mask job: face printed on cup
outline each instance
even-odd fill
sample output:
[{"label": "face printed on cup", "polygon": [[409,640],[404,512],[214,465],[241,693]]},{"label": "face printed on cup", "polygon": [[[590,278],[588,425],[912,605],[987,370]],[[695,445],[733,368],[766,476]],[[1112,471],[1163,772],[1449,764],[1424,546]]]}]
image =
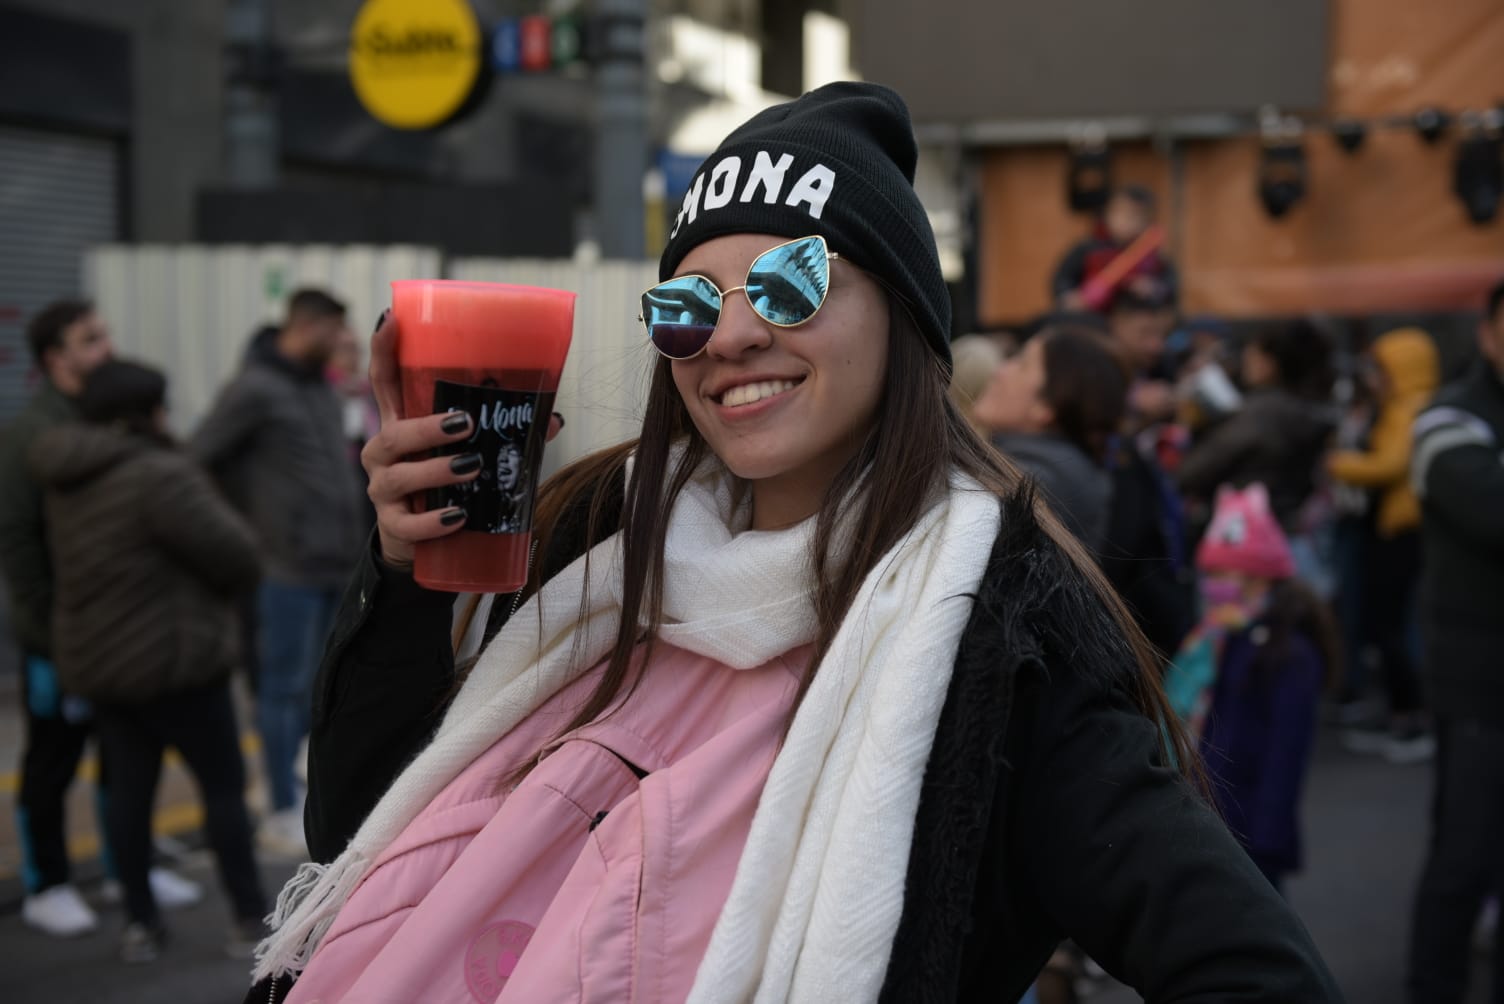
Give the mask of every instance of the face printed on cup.
[{"label": "face printed on cup", "polygon": [[498,486],[503,492],[510,492],[515,490],[520,479],[522,468],[522,455],[520,449],[515,445],[507,445],[498,452],[496,475]]},{"label": "face printed on cup", "polygon": [[[875,280],[847,261],[832,261],[830,285],[823,307],[807,322],[787,329],[767,323],[754,310],[740,289],[725,297],[717,327],[704,351],[693,358],[671,362],[674,382],[700,435],[734,475],[754,482],[769,479],[828,480],[857,452],[875,420],[886,371],[889,313],[886,293]],[[725,291],[742,285],[755,258],[788,238],[750,233],[717,237],[695,247],[681,262],[676,275],[701,274]]]}]

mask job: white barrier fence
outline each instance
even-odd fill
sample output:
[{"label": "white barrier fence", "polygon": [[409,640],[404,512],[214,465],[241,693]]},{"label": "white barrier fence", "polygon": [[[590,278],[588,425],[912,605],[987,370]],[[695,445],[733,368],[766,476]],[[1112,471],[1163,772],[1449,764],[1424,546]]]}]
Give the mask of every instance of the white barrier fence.
[{"label": "white barrier fence", "polygon": [[205,415],[223,383],[238,369],[253,331],[280,318],[288,294],[302,286],[322,287],[349,304],[351,326],[364,345],[381,310],[390,303],[389,283],[394,279],[440,277],[544,286],[578,292],[574,339],[555,407],[568,417],[565,431],[548,453],[549,470],[583,453],[631,437],[639,424],[652,355],[637,319],[639,294],[657,278],[654,263],[606,261],[587,265],[569,261],[454,259],[445,269],[437,249],[414,246],[111,246],[91,249],[85,257],[85,288],[113,329],[118,354],[162,367],[169,375],[173,429],[186,436]]}]

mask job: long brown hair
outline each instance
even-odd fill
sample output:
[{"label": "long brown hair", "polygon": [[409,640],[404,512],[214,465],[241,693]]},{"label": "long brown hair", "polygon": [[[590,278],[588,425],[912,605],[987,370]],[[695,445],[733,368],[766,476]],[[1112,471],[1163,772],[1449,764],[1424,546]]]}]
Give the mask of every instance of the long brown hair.
[{"label": "long brown hair", "polygon": [[[947,372],[919,333],[906,308],[890,293],[889,358],[876,421],[856,455],[838,472],[825,493],[817,515],[813,566],[818,629],[810,665],[820,665],[861,585],[878,561],[912,529],[955,469],[967,473],[1001,498],[1021,490],[1022,475],[976,434],[946,394]],[[709,452],[675,386],[668,359],[656,361],[640,438],[579,459],[541,486],[535,521],[542,549],[564,512],[574,508],[585,493],[592,492],[586,540],[601,540],[620,528],[623,535],[623,594],[616,639],[600,682],[561,735],[597,719],[632,693],[648,660],[663,610],[663,554],[670,513],[680,491]],[[1132,688],[1135,705],[1151,720],[1160,723],[1172,761],[1199,782],[1200,770],[1194,743],[1169,707],[1159,683],[1158,658],[1090,556],[1042,504],[1033,511],[1040,526],[1088,582],[1131,647],[1139,666]],[[613,523],[607,494],[598,488],[620,476],[630,456],[635,459],[618,525]],[[843,560],[833,554],[833,541],[845,504],[854,507]],[[686,447],[670,470],[675,443]],[[639,642],[648,645],[648,655],[633,657]],[[811,674],[806,674],[798,699],[809,685]],[[537,571],[528,589],[540,588]]]},{"label": "long brown hair", "polygon": [[1130,374],[1126,361],[1106,337],[1084,326],[1061,325],[1046,328],[1035,336],[1042,339],[1045,377],[1041,395],[1052,411],[1056,430],[1100,465],[1105,461],[1110,440],[1119,428],[1126,408]]}]

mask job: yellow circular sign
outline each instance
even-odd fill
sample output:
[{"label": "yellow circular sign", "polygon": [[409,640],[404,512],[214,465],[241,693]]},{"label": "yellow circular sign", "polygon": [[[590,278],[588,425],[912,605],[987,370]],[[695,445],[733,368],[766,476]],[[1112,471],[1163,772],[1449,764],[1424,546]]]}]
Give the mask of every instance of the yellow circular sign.
[{"label": "yellow circular sign", "polygon": [[350,42],[349,69],[353,87],[363,106],[379,121],[398,129],[421,129],[438,125],[454,115],[473,91],[482,66],[482,34],[473,11],[465,0],[367,0],[355,19]]}]

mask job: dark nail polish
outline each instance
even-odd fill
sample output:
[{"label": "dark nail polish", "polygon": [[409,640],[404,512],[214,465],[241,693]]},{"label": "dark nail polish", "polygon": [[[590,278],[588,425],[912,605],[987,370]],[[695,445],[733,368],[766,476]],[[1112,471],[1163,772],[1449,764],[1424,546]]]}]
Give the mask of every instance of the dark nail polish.
[{"label": "dark nail polish", "polygon": [[441,431],[450,435],[456,435],[469,429],[471,422],[469,414],[465,412],[457,412],[444,419],[441,425]]},{"label": "dark nail polish", "polygon": [[390,309],[389,308],[383,309],[377,320],[373,333],[380,330],[385,323],[390,313]]},{"label": "dark nail polish", "polygon": [[560,412],[554,411],[552,413],[552,417],[557,420],[559,428],[561,431],[567,422],[564,417]]},{"label": "dark nail polish", "polygon": [[454,526],[466,520],[467,516],[466,511],[460,507],[456,507],[448,510],[441,515],[440,521],[443,526]]},{"label": "dark nail polish", "polygon": [[481,454],[471,453],[455,457],[449,464],[451,472],[457,475],[466,475],[479,470],[482,464]]}]

